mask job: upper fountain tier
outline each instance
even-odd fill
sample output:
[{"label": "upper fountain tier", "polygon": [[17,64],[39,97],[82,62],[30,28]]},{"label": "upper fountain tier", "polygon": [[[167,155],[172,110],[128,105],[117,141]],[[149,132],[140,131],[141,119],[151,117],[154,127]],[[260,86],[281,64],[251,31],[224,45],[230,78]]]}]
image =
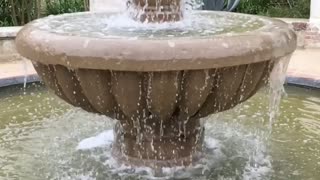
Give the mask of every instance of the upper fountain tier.
[{"label": "upper fountain tier", "polygon": [[136,19],[140,20],[142,22],[158,22],[175,21],[179,21],[182,17],[181,4],[180,0],[129,0],[128,2],[133,4],[133,8],[138,12],[134,15]]},{"label": "upper fountain tier", "polygon": [[293,31],[289,29],[287,24],[279,20],[235,13],[217,12],[195,11],[179,22],[153,23],[141,23],[133,20],[124,15],[119,15],[112,13],[80,13],[52,16],[37,20],[25,26],[17,38],[19,52],[24,56],[30,59],[34,59],[45,64],[58,64],[74,68],[102,69],[126,71],[142,71],[146,72],[157,71],[196,70],[235,66],[274,59],[290,54],[296,48],[296,37]]}]

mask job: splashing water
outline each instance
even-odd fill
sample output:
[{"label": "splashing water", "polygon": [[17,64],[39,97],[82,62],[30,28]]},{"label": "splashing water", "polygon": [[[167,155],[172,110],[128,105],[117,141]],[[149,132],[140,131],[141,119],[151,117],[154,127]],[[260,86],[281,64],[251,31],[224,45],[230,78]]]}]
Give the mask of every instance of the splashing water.
[{"label": "splashing water", "polygon": [[[193,11],[194,10],[202,9],[203,4],[204,5],[203,1],[199,0],[181,0],[180,5],[181,9],[184,14],[184,15],[189,13]],[[119,9],[123,12],[122,13],[128,12],[135,11],[130,4],[134,4],[133,0],[119,0],[122,2],[115,6],[119,7],[115,9]],[[145,8],[144,6],[143,9],[147,8],[148,6],[148,0],[146,2]],[[161,12],[160,9],[161,8],[156,8],[160,10],[158,11]],[[125,7],[125,3],[126,4],[126,8],[122,8]]]},{"label": "splashing water", "polygon": [[114,140],[113,130],[108,130],[94,137],[88,138],[81,141],[78,145],[76,149],[79,150],[84,150],[91,149],[99,147],[110,146]]},{"label": "splashing water", "polygon": [[[160,179],[186,179],[193,177],[203,178],[209,175],[218,177],[225,172],[219,168],[225,166],[226,164],[242,161],[243,169],[238,172],[237,176],[242,177],[245,179],[259,179],[259,177],[267,177],[271,170],[271,163],[270,158],[266,154],[266,148],[264,145],[262,140],[258,138],[253,134],[247,133],[241,126],[233,125],[219,121],[218,119],[214,120],[210,118],[210,122],[206,123],[206,126],[209,131],[205,141],[205,154],[196,165],[188,167],[182,167],[162,168],[162,176]],[[110,153],[111,149],[110,142],[112,142],[112,136],[105,136],[108,134],[113,134],[112,130],[107,130],[93,137],[87,138],[79,142],[77,149],[79,151],[95,158],[101,159],[103,157],[94,157],[98,154],[94,153],[99,149],[105,152],[103,166],[111,168],[110,171],[115,174],[119,174],[122,178],[137,177],[141,177],[144,179],[159,179],[159,177],[154,177],[155,173],[153,169],[145,167],[135,167],[118,164],[112,157]],[[233,148],[233,152],[229,150]]]}]

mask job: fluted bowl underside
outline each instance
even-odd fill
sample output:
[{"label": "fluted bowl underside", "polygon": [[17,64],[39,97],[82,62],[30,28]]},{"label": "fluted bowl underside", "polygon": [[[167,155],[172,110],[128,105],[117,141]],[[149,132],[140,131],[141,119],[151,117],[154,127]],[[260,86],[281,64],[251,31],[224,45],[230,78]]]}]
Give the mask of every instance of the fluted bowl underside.
[{"label": "fluted bowl underside", "polygon": [[132,72],[86,69],[72,69],[59,65],[46,65],[38,62],[34,62],[34,66],[38,73],[50,88],[54,90],[57,95],[71,104],[75,106],[81,107],[88,111],[100,113],[122,120],[126,120],[148,118],[157,119],[157,121],[168,121],[173,120],[184,121],[188,119],[197,119],[215,113],[229,109],[244,101],[256,93],[258,89],[267,83],[271,71],[276,60],[271,60],[262,62],[230,67],[201,70],[170,71],[164,72]]}]

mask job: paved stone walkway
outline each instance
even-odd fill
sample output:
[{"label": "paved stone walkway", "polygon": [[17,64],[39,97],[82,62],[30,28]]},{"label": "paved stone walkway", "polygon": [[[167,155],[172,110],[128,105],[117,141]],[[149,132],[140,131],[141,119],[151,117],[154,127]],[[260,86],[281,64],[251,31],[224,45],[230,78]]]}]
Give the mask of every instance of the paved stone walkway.
[{"label": "paved stone walkway", "polygon": [[[300,85],[320,88],[320,49],[298,49],[293,55],[289,65],[287,76],[287,82],[291,84],[295,84]],[[36,73],[30,61],[9,61],[7,62],[0,62],[0,87],[16,84],[20,84],[24,82],[25,78],[25,75],[27,75],[27,82],[39,81],[39,78]]]}]

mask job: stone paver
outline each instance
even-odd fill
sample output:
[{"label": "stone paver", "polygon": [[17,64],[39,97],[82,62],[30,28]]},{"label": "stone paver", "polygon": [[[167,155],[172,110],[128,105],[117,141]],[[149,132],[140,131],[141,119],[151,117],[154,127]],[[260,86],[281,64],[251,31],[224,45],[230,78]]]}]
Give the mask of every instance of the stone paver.
[{"label": "stone paver", "polygon": [[[300,85],[320,88],[320,49],[298,49],[293,55],[290,62],[288,69],[287,78],[287,82],[291,84],[295,84]],[[39,81],[39,78],[34,69],[30,61],[26,60],[24,61],[8,61],[0,62],[0,87],[16,84],[20,84],[24,82],[26,75],[28,82]]]},{"label": "stone paver", "polygon": [[295,51],[292,57],[288,68],[287,77],[287,82],[293,84],[308,86],[320,88],[320,49],[301,49],[303,50],[299,50]]},{"label": "stone paver", "polygon": [[32,65],[30,61],[26,60],[22,61],[14,61],[0,62],[0,87],[24,83],[24,81],[30,82],[39,81],[39,78]]}]

